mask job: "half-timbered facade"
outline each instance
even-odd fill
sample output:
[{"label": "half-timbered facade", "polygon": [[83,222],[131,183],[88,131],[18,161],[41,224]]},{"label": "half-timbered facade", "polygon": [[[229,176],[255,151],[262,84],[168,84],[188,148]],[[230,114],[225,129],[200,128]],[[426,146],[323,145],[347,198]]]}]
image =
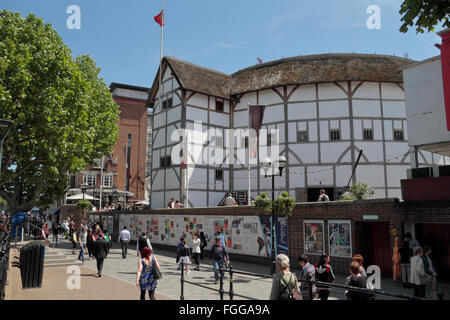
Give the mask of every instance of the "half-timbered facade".
[{"label": "half-timbered facade", "polygon": [[[281,155],[287,157],[287,166],[282,176],[275,178],[276,191],[286,190],[298,201],[316,201],[319,189],[324,188],[332,200],[349,183],[353,167],[361,150],[362,154],[358,167],[350,182],[366,182],[375,189],[374,198],[401,198],[400,179],[406,177],[406,169],[410,167],[410,160],[401,67],[412,61],[392,56],[359,54],[324,54],[289,58],[257,65],[229,75],[169,57],[163,58],[161,104],[159,100],[159,72],[156,77],[147,102],[154,109],[151,182],[152,186],[151,208],[165,207],[170,198],[178,199],[192,207],[218,205],[226,192],[248,191],[248,166],[244,163],[210,163],[207,158],[213,155],[208,151],[201,162],[195,154],[186,167],[173,163],[171,157],[173,149],[180,145],[180,139],[173,139],[173,131],[179,129],[194,129],[197,121],[201,121],[202,132],[209,130],[210,134],[205,138],[188,141],[201,147],[231,145],[233,149],[245,147],[245,139],[235,141],[225,133],[226,129],[246,129],[248,125],[248,105],[265,105],[262,129],[277,129],[278,135],[260,140],[279,145]],[[271,190],[271,179],[260,174],[259,165],[253,165],[250,174],[252,198],[261,192]],[[450,164],[449,158],[419,150],[419,160],[423,165],[438,164]],[[260,164],[261,160],[258,152],[256,162]]]}]

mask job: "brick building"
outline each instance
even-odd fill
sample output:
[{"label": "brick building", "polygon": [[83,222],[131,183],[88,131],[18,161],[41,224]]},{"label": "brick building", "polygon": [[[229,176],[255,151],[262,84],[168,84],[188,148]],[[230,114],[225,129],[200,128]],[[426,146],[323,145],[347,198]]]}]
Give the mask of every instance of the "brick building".
[{"label": "brick building", "polygon": [[[113,202],[119,202],[123,206],[125,199],[128,203],[145,199],[145,188],[147,148],[148,111],[145,105],[148,88],[116,83],[111,83],[110,88],[114,101],[119,105],[120,113],[118,122],[119,128],[119,137],[114,146],[113,152],[102,159],[96,160],[96,164],[71,177],[70,193],[80,193],[80,186],[84,183],[88,185],[86,193],[96,198],[100,197],[100,182],[102,186],[102,207]],[[99,206],[99,201],[94,201],[95,206]]]}]

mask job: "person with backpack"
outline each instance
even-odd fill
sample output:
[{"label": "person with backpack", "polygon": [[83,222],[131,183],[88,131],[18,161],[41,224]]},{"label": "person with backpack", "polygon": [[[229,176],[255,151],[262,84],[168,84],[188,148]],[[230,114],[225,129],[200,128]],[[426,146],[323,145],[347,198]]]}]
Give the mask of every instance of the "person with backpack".
[{"label": "person with backpack", "polygon": [[179,251],[180,257],[180,270],[182,270],[182,264],[184,264],[186,271],[187,274],[189,274],[189,264],[191,263],[190,260],[190,250],[185,239],[184,238],[182,242],[183,246],[182,246]]},{"label": "person with backpack", "polygon": [[[350,275],[347,280],[348,285],[352,287],[362,288],[366,289],[366,285],[367,277],[361,274],[360,266],[357,261],[353,261],[350,265]],[[347,298],[352,301],[364,301],[369,299],[371,295],[363,292],[356,291],[349,289],[351,290],[346,291]]]},{"label": "person with backpack", "polygon": [[200,238],[201,242],[200,247],[200,259],[203,260],[204,258],[204,248],[206,248],[208,244],[206,237],[203,231],[201,232],[200,233]]},{"label": "person with backpack", "polygon": [[[321,255],[319,262],[315,265],[316,273],[316,280],[322,282],[332,283],[336,280],[332,269],[330,263],[329,265],[330,258],[328,254],[323,254],[325,255]],[[330,287],[326,287],[316,286],[320,300],[327,300],[329,296],[330,292]]]},{"label": "person with backpack", "polygon": [[221,238],[217,237],[215,239],[215,244],[212,246],[210,254],[210,263],[213,265],[214,269],[215,285],[219,280],[219,270],[221,267],[223,271],[224,266],[229,263],[229,258],[228,253],[225,246],[222,245],[222,241]]},{"label": "person with backpack", "polygon": [[270,294],[270,300],[301,300],[301,296],[298,292],[298,282],[297,278],[294,274],[290,272],[290,265],[288,256],[284,254],[278,254],[275,260],[276,264],[276,269],[279,271],[273,275],[272,286]]},{"label": "person with backpack", "polygon": [[146,233],[144,232],[139,236],[136,247],[137,255],[139,258],[139,254],[140,254],[142,258],[142,250],[146,247],[153,251],[150,241],[146,235]]},{"label": "person with backpack", "polygon": [[317,201],[319,202],[324,201],[329,201],[329,197],[326,194],[324,189],[321,189],[320,192],[320,194]]}]

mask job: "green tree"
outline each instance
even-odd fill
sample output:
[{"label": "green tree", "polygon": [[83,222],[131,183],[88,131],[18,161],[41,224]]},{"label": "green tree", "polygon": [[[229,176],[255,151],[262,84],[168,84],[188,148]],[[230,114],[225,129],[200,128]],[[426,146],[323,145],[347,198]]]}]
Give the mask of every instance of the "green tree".
[{"label": "green tree", "polygon": [[255,209],[260,209],[264,210],[264,213],[269,214],[272,212],[272,204],[276,214],[281,214],[286,216],[290,216],[295,205],[294,198],[290,197],[288,192],[282,192],[281,196],[280,196],[272,202],[272,201],[268,196],[266,192],[262,192],[255,200]]},{"label": "green tree", "polygon": [[92,204],[87,200],[79,200],[76,205],[77,209],[81,211],[82,213],[83,224],[84,223],[86,223],[87,219],[87,210],[91,210],[92,206]]},{"label": "green tree", "polygon": [[3,10],[0,14],[0,112],[1,118],[13,121],[14,125],[4,144],[2,167],[0,174],[0,196],[6,200],[12,213],[22,210],[28,210],[35,205],[42,206],[62,197],[66,191],[69,173],[77,173],[85,167],[93,164],[94,159],[110,152],[118,137],[118,127],[117,123],[119,110],[113,99],[105,82],[99,76],[100,70],[89,56],[85,55],[73,59],[71,52],[54,29],[39,18],[31,14],[24,18],[19,14]]},{"label": "green tree", "polygon": [[443,28],[450,28],[450,9],[449,0],[404,0],[402,4],[399,12],[402,16],[401,20],[403,23],[400,28],[401,32],[405,33],[408,31],[408,27],[416,26],[416,33],[424,33],[424,29],[428,32],[434,32],[434,27],[441,23]]},{"label": "green tree", "polygon": [[342,198],[342,200],[365,200],[370,197],[374,195],[374,190],[366,183],[357,182],[350,189],[350,195],[347,195]]}]

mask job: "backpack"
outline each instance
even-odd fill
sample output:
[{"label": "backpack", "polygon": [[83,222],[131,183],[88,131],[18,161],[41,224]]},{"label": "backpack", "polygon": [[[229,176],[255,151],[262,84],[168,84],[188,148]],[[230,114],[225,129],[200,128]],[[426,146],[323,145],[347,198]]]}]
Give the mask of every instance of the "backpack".
[{"label": "backpack", "polygon": [[331,276],[330,267],[327,263],[326,268],[326,272],[322,273],[317,272],[319,265],[317,264],[315,265],[316,273],[316,280],[322,282],[326,282],[331,283],[333,280]]},{"label": "backpack", "polygon": [[105,234],[105,240],[107,244],[110,242],[110,235],[109,234]]},{"label": "backpack", "polygon": [[285,292],[287,288],[291,282],[292,278],[292,272],[288,283],[284,286],[283,290],[280,292],[279,296],[279,300],[302,300],[301,294],[299,292],[297,287],[295,286],[290,293],[288,291],[286,295]]}]

